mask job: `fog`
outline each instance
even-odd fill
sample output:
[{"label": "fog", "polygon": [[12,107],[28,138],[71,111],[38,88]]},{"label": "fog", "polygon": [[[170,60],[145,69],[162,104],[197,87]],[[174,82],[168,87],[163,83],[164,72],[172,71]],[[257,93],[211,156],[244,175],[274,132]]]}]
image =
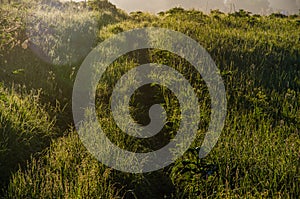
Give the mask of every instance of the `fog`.
[{"label": "fog", "polygon": [[240,9],[244,9],[253,13],[266,14],[273,12],[283,12],[288,14],[292,14],[299,13],[300,5],[300,0],[110,0],[110,2],[114,4],[118,7],[128,12],[135,11],[146,11],[155,13],[169,9],[173,7],[179,6],[185,8],[193,8],[208,12],[213,9],[218,9],[225,12],[232,12],[237,11]]}]

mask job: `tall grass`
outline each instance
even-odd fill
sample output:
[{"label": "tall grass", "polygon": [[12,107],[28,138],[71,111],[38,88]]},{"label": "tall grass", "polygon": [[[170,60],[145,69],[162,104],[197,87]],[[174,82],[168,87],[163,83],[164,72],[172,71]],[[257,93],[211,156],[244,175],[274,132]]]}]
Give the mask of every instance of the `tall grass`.
[{"label": "tall grass", "polygon": [[[211,55],[221,72],[227,92],[228,110],[225,127],[217,144],[210,154],[204,159],[198,159],[199,148],[209,122],[210,107],[208,91],[204,81],[191,65],[181,58],[169,52],[150,49],[132,52],[116,60],[107,70],[98,85],[96,101],[99,121],[110,139],[120,147],[134,151],[144,151],[163,146],[173,135],[179,122],[177,101],[168,89],[158,86],[147,86],[138,90],[131,100],[131,113],[136,121],[144,125],[149,122],[148,109],[152,103],[162,103],[168,113],[168,121],[159,139],[145,140],[133,139],[121,132],[115,124],[110,111],[110,96],[117,80],[131,68],[149,61],[171,66],[183,74],[190,82],[199,98],[199,105],[201,109],[200,123],[197,138],[188,151],[172,165],[159,171],[145,174],[127,174],[106,167],[91,156],[72,130],[69,135],[54,142],[41,158],[32,157],[25,168],[13,173],[6,193],[7,198],[51,198],[55,197],[68,198],[169,198],[299,198],[300,194],[299,172],[300,124],[300,46],[299,17],[253,16],[243,11],[228,15],[214,11],[208,16],[199,11],[176,8],[156,15],[137,12],[132,14],[125,20],[115,24],[99,26],[98,41],[102,41],[114,34],[135,28],[148,26],[163,27],[182,32],[199,42]],[[22,129],[22,121],[26,124],[34,117],[38,122],[32,122],[32,127],[42,126],[41,132],[51,132],[49,118],[39,118],[33,114],[21,118],[22,109],[3,109],[9,119],[23,135],[29,132],[28,128]],[[28,76],[15,68],[23,60],[11,60],[5,64],[7,70],[15,71],[14,78],[18,75],[24,80]],[[65,76],[76,74],[77,67],[71,71],[65,66],[61,66],[59,71],[65,72]],[[59,88],[70,87],[72,81],[61,81]],[[4,105],[15,101],[6,95],[2,100]],[[24,68],[30,73],[43,66],[35,65],[35,68]],[[29,53],[21,59],[28,61],[35,55]],[[6,71],[2,75],[4,81],[9,81]],[[17,119],[9,114],[10,110],[15,110]],[[62,91],[62,96],[70,100],[70,96]],[[2,144],[4,151],[7,143],[3,138]],[[24,111],[31,113],[34,109]],[[13,55],[9,53],[5,58]],[[35,146],[35,142],[28,144]],[[58,90],[52,89],[54,93]]]},{"label": "tall grass", "polygon": [[24,173],[20,171],[12,176],[11,183],[8,188],[7,198],[38,198],[42,197],[49,198],[118,198],[118,192],[120,191],[114,183],[109,181],[111,169],[107,168],[100,164],[86,151],[75,133],[73,133],[68,136],[57,141],[55,145],[52,145],[42,159],[39,160],[33,159],[28,164],[28,168]]},{"label": "tall grass", "polygon": [[28,93],[24,92],[21,94],[17,94],[15,90],[24,90],[24,88],[12,89],[4,89],[1,84],[0,89],[0,133],[1,137],[0,144],[0,182],[2,186],[6,184],[12,172],[14,172],[19,169],[19,165],[25,166],[27,160],[30,159],[31,155],[36,155],[50,145],[51,138],[54,138],[58,136],[57,129],[54,129],[55,119],[50,118],[49,114],[45,111],[45,107],[39,104],[39,92],[33,92]]},{"label": "tall grass", "polygon": [[0,50],[0,60],[1,68],[0,79],[8,84],[10,83],[23,84],[30,88],[42,89],[47,99],[45,100],[54,102],[58,99],[65,104],[70,98],[72,90],[72,85],[78,68],[91,49],[95,47],[97,43],[98,30],[102,27],[126,19],[127,15],[114,7],[107,10],[103,8],[85,8],[82,3],[62,3],[55,0],[49,1],[26,1],[9,5],[1,5]]}]

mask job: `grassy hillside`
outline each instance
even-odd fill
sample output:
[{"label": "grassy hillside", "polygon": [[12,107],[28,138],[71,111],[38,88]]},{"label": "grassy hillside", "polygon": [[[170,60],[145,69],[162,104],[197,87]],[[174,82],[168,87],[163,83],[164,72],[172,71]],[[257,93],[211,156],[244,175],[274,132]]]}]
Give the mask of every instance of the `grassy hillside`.
[{"label": "grassy hillside", "polygon": [[98,32],[101,27],[118,22],[126,18],[126,14],[116,8],[111,4],[105,1],[101,4],[91,5],[93,7],[87,7],[82,3],[60,3],[60,1],[30,1],[24,0],[23,3],[7,4],[1,5],[0,54],[1,73],[0,78],[8,84],[13,82],[26,85],[31,88],[43,88],[44,93],[51,98],[64,100],[62,93],[70,94],[76,69],[79,67],[82,61],[86,56],[97,44],[98,36]]},{"label": "grassy hillside", "polygon": [[[208,16],[199,11],[176,8],[155,15],[139,12],[135,12],[128,15],[117,9],[106,1],[90,4],[85,8],[78,8],[81,4],[72,3],[55,6],[36,1],[32,3],[1,5],[0,54],[0,79],[4,84],[0,88],[0,117],[1,121],[0,158],[1,181],[3,185],[3,196],[9,198],[260,198],[298,198],[300,194],[300,158],[300,32],[300,16],[285,17],[279,14],[268,16],[251,15],[244,11],[228,14],[213,11]],[[138,90],[131,102],[132,115],[139,123],[148,124],[148,108],[156,102],[162,103],[168,113],[168,123],[157,138],[146,140],[133,139],[121,133],[111,116],[109,100],[114,86],[120,77],[133,67],[148,62],[153,62],[171,66],[183,74],[193,87],[199,99],[201,114],[197,138],[183,157],[164,169],[154,172],[142,174],[128,174],[108,168],[96,160],[84,147],[73,128],[70,106],[72,86],[77,71],[86,54],[98,43],[120,32],[136,28],[153,26],[166,28],[184,33],[199,42],[210,54],[220,70],[226,89],[228,108],[225,126],[218,142],[209,155],[203,159],[198,159],[198,150],[209,123],[210,111],[210,100],[207,87],[201,77],[187,61],[169,52],[156,49],[131,52],[118,59],[111,65],[98,85],[96,103],[98,107],[98,118],[110,138],[119,146],[134,151],[146,151],[164,146],[174,134],[179,123],[178,116],[178,104],[172,93],[161,86],[147,86]],[[64,109],[55,108],[55,102],[65,105]],[[30,89],[42,88],[40,96]],[[11,89],[14,84],[27,85],[16,89]],[[44,29],[52,26],[54,33]],[[36,45],[43,55],[36,52]],[[41,31],[46,34],[39,38]],[[68,125],[72,129],[65,132]],[[77,11],[70,13],[69,8]]]}]

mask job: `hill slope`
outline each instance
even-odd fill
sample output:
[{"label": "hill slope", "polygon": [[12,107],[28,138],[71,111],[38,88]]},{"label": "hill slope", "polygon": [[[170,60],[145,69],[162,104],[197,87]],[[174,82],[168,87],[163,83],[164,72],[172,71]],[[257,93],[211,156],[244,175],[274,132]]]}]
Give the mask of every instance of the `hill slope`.
[{"label": "hill slope", "polygon": [[[181,58],[171,53],[157,49],[130,53],[116,60],[105,73],[104,78],[99,82],[96,101],[99,106],[98,119],[107,131],[107,135],[121,147],[132,146],[131,150],[149,150],[152,146],[158,147],[164,139],[143,141],[124,136],[116,126],[109,110],[110,106],[109,102],[113,87],[120,77],[130,69],[147,61],[168,65],[181,72],[194,88],[199,100],[201,124],[199,128],[197,138],[188,151],[172,165],[160,171],[136,175],[124,173],[106,167],[93,158],[82,145],[76,133],[72,131],[66,136],[54,141],[41,158],[33,157],[25,168],[12,174],[6,194],[8,198],[24,197],[35,198],[44,197],[83,198],[87,197],[120,198],[164,198],[242,198],[297,198],[300,194],[299,186],[300,110],[300,47],[299,16],[285,17],[280,15],[264,16],[252,16],[243,10],[229,15],[214,11],[209,15],[193,10],[186,11],[178,7],[156,15],[138,12],[111,21],[104,17],[97,19],[105,23],[97,24],[96,44],[117,33],[140,27],[162,27],[182,32],[199,42],[210,54],[220,70],[226,89],[228,108],[225,127],[217,144],[209,155],[203,159],[198,158],[198,148],[207,129],[210,113],[210,100],[206,85],[200,75],[196,73],[192,66]],[[6,61],[2,61],[5,70],[0,75],[4,82],[17,81],[33,87],[33,82],[38,82],[49,95],[44,101],[56,99],[71,99],[70,93],[74,76],[82,60],[77,63],[68,60],[66,64],[58,64],[41,58],[33,52],[22,47],[23,40],[9,51],[1,51]],[[147,124],[149,104],[153,103],[150,97],[145,101],[145,95],[154,94],[154,98],[164,105],[169,114],[169,121],[162,133],[173,136],[174,126],[178,125],[178,107],[173,95],[161,86],[153,87],[149,86],[136,92],[131,107],[133,117],[142,124]],[[6,17],[16,23],[23,20],[14,15]],[[39,70],[43,75],[34,75],[35,79],[29,75]],[[20,53],[20,59],[13,59],[15,53]],[[13,13],[15,8],[7,8],[9,13]],[[80,16],[74,25],[80,24]],[[84,27],[87,21],[83,21],[80,27]],[[9,41],[6,37],[2,37],[2,41]],[[22,118],[22,122],[26,122],[29,118]],[[47,127],[48,120],[42,125]],[[10,49],[5,45],[3,49]]]}]

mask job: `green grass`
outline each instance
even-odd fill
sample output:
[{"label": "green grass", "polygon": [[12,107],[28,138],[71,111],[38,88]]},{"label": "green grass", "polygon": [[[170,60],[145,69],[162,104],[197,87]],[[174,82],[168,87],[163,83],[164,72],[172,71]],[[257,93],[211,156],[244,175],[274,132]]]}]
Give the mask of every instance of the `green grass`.
[{"label": "green grass", "polygon": [[[146,151],[162,147],[173,136],[179,123],[178,110],[178,103],[174,95],[163,86],[147,86],[139,89],[131,100],[131,113],[134,119],[143,124],[149,123],[148,108],[155,102],[162,103],[168,114],[168,123],[157,138],[146,140],[133,139],[121,132],[113,121],[110,110],[110,97],[113,87],[120,77],[132,68],[146,62],[154,62],[171,66],[183,74],[193,87],[199,99],[199,105],[201,109],[200,122],[197,138],[188,151],[180,158],[166,168],[158,171],[144,174],[128,174],[111,169],[98,162],[85,148],[75,132],[71,130],[59,139],[51,139],[63,134],[66,124],[72,127],[70,107],[67,103],[63,110],[44,105],[53,102],[70,103],[73,81],[81,61],[61,65],[46,63],[28,49],[22,49],[24,30],[23,19],[27,11],[15,4],[15,7],[3,6],[2,30],[0,52],[1,62],[0,76],[7,88],[0,87],[0,117],[1,121],[0,158],[1,179],[6,186],[3,195],[8,198],[173,198],[299,198],[300,194],[299,150],[300,146],[300,29],[299,16],[287,17],[273,16],[252,16],[242,11],[228,15],[215,11],[208,15],[194,10],[186,11],[178,8],[154,15],[138,12],[125,15],[109,5],[110,15],[104,15],[103,10],[94,8],[88,13],[97,17],[97,43],[117,33],[139,27],[162,27],[182,32],[199,42],[210,54],[220,70],[226,89],[228,104],[228,111],[224,128],[217,144],[205,159],[198,159],[198,151],[208,126],[210,113],[210,100],[205,82],[192,66],[183,59],[169,52],[158,50],[148,50],[132,52],[118,59],[108,68],[98,86],[96,101],[99,121],[111,139],[120,147],[133,151]],[[80,29],[86,24],[78,15],[75,22],[67,27],[76,27]],[[8,89],[13,82],[27,85],[19,89]],[[42,89],[42,94],[27,91],[37,87]],[[7,32],[8,28],[17,26],[16,32]],[[25,12],[19,16],[14,13],[21,10]],[[69,44],[58,43],[64,48]],[[60,27],[60,32],[68,31]],[[58,116],[55,123],[54,116]]]},{"label": "green grass", "polygon": [[119,190],[115,187],[114,183],[109,181],[111,169],[105,167],[92,158],[90,154],[85,149],[81,143],[75,132],[64,138],[59,140],[49,148],[48,152],[40,160],[33,159],[28,164],[28,168],[24,173],[19,171],[12,176],[10,184],[8,188],[8,198],[38,198],[42,197],[49,198],[118,198]]},{"label": "green grass", "polygon": [[55,119],[52,119],[45,110],[45,106],[42,106],[39,101],[40,92],[33,92],[27,93],[23,91],[22,94],[17,94],[15,90],[24,90],[24,88],[12,89],[8,90],[0,86],[0,119],[1,123],[0,128],[0,133],[1,137],[0,144],[0,182],[3,187],[7,183],[11,174],[22,166],[26,165],[26,161],[30,159],[31,155],[37,156],[39,152],[40,152],[50,145],[51,138],[57,137],[58,133],[54,126],[55,124]]}]

